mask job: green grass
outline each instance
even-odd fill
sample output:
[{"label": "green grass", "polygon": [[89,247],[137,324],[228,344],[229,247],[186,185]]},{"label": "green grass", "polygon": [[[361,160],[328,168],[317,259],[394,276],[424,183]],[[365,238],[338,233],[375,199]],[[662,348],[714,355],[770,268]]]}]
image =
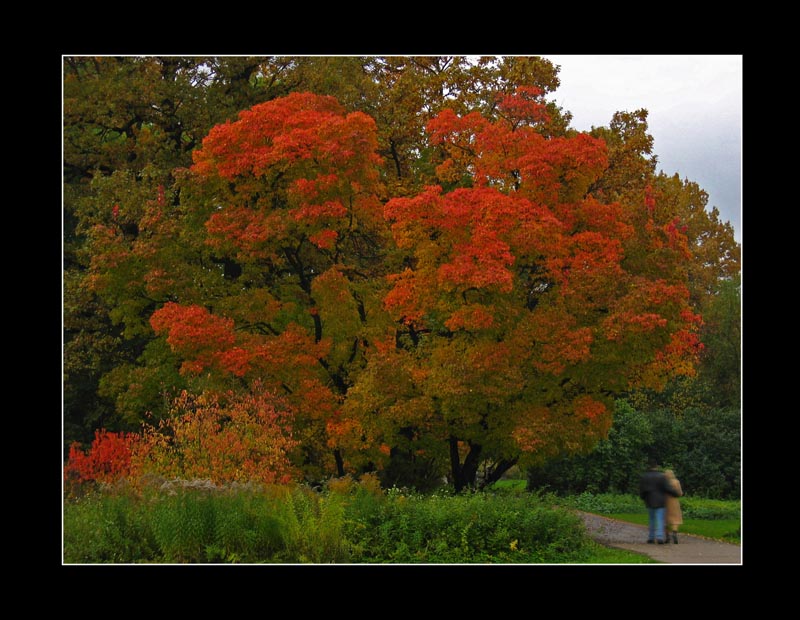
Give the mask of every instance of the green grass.
[{"label": "green grass", "polygon": [[[740,544],[740,519],[717,519],[713,520],[699,519],[684,519],[684,523],[679,528],[679,538],[681,533],[692,534],[736,544]],[[648,524],[648,514],[632,513],[613,513],[606,516],[624,521],[644,525]]]},{"label": "green grass", "polygon": [[[635,495],[611,494],[610,493],[594,494],[588,493],[557,498],[559,504],[587,512],[606,515],[624,513],[645,515],[647,511],[641,499]],[[684,519],[712,520],[739,519],[741,514],[741,502],[737,500],[721,500],[698,497],[686,496],[679,498]]]},{"label": "green grass", "polygon": [[583,564],[635,564],[658,563],[657,561],[647,556],[622,549],[618,549],[604,546],[598,543],[593,543],[588,558],[581,562]]},{"label": "green grass", "polygon": [[491,490],[519,492],[526,491],[527,485],[527,481],[523,479],[510,479],[506,480],[500,480],[487,487]]}]

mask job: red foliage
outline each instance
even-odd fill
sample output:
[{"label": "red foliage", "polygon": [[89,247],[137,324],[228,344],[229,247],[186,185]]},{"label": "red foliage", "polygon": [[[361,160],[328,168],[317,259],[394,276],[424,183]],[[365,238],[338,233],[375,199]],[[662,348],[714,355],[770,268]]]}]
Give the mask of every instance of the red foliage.
[{"label": "red foliage", "polygon": [[138,436],[134,434],[108,432],[104,429],[95,431],[95,437],[89,450],[84,452],[76,441],[70,448],[68,460],[64,470],[66,479],[82,482],[91,481],[105,483],[112,483],[128,476],[131,471],[131,459],[132,447]]},{"label": "red foliage", "polygon": [[199,372],[215,363],[221,352],[234,343],[235,339],[232,320],[214,315],[204,308],[196,305],[184,306],[169,302],[152,315],[150,322],[156,334],[167,333],[167,341],[173,350],[185,357],[191,358],[191,364],[184,364],[183,372]]},{"label": "red foliage", "polygon": [[370,199],[378,180],[377,131],[373,119],[360,112],[347,114],[334,98],[307,93],[293,93],[286,97],[262,103],[240,113],[238,120],[214,127],[194,155],[193,171],[201,181],[223,180],[235,187],[228,204],[211,215],[205,225],[209,234],[207,242],[211,247],[236,250],[238,260],[271,257],[276,250],[276,244],[288,237],[296,239],[304,237],[321,250],[330,250],[351,224],[354,213],[369,220],[369,211],[377,211],[378,203]]}]

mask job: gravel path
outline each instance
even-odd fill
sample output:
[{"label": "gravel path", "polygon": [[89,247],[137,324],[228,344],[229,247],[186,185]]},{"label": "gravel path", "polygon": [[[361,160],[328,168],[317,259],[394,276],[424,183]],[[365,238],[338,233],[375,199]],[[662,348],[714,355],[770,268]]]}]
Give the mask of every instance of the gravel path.
[{"label": "gravel path", "polygon": [[647,527],[604,517],[592,513],[577,512],[583,520],[590,535],[598,542],[607,546],[625,549],[649,556],[660,562],[676,564],[741,564],[741,546],[712,540],[690,535],[678,533],[679,545],[669,544],[659,545],[646,543],[648,532]]}]

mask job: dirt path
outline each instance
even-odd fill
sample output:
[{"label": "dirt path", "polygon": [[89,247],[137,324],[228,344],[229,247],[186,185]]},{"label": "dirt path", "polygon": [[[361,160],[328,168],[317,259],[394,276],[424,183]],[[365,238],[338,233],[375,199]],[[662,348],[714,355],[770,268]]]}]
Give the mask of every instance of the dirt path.
[{"label": "dirt path", "polygon": [[648,533],[647,527],[604,517],[589,513],[577,512],[586,525],[588,532],[595,540],[604,545],[628,550],[647,555],[660,562],[676,564],[742,564],[741,547],[737,545],[706,539],[691,535],[678,533],[679,545],[669,544],[659,545],[646,543]]}]

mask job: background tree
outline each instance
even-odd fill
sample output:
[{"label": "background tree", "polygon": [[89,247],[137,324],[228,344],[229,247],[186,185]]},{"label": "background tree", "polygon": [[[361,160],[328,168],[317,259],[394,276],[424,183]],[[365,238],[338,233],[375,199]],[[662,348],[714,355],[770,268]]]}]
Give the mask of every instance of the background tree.
[{"label": "background tree", "polygon": [[[138,288],[106,297],[87,277],[87,270],[96,253],[95,244],[109,241],[92,239],[91,230],[98,224],[112,225],[131,242],[137,237],[147,200],[175,201],[173,169],[191,164],[191,154],[213,125],[235,115],[239,110],[257,102],[287,93],[294,84],[290,75],[296,60],[281,58],[67,57],[64,61],[64,388],[65,448],[75,440],[89,442],[96,427],[134,429],[147,409],[166,413],[172,395],[183,387],[176,376],[159,377],[140,368],[154,354],[151,333],[123,325],[123,315],[154,307]],[[113,222],[110,209],[113,204],[121,205]],[[137,323],[146,325],[147,316],[140,316]],[[115,307],[123,299],[125,310]]]}]

